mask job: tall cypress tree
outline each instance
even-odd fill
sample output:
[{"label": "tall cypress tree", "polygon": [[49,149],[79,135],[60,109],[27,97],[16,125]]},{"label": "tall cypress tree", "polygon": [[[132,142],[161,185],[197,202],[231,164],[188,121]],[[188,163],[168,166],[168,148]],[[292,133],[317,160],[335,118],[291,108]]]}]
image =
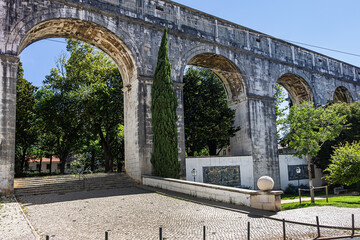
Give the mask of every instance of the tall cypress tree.
[{"label": "tall cypress tree", "polygon": [[175,94],[173,84],[170,78],[171,68],[169,60],[167,41],[168,43],[167,28],[165,28],[158,54],[158,60],[155,72],[151,95],[152,97],[152,103],[151,108],[152,116],[153,138],[153,151],[151,159],[151,162],[154,168],[154,172],[156,176],[164,177],[179,178],[180,166],[178,159],[178,151],[177,120],[177,116],[176,111],[178,104]]}]

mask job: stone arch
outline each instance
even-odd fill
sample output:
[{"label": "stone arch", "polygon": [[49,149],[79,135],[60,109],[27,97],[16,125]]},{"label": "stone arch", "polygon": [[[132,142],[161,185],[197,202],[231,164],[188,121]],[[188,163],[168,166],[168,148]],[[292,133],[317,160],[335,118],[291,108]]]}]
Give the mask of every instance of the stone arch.
[{"label": "stone arch", "polygon": [[247,96],[247,88],[243,73],[244,73],[236,63],[236,59],[233,54],[227,54],[226,50],[216,49],[211,46],[206,46],[196,46],[185,53],[182,58],[181,74],[182,78],[187,65],[191,65],[208,69],[212,71],[220,80],[223,85],[227,95],[228,106],[235,111],[234,126],[239,126],[242,128],[234,135],[236,136],[230,138],[230,143],[231,155],[235,156],[238,155],[251,155],[251,135],[248,126],[250,125],[248,116],[249,108]]},{"label": "stone arch", "polygon": [[227,94],[228,102],[233,101],[246,96],[246,85],[241,72],[237,66],[230,60],[222,55],[208,52],[204,52],[195,55],[191,57],[187,63],[187,65],[191,65],[204,68],[211,70],[214,74],[218,76],[224,86],[225,90]]},{"label": "stone arch", "polygon": [[[142,116],[137,113],[138,109],[142,107],[139,96],[142,82],[139,81],[139,70],[138,66],[141,66],[141,56],[131,36],[127,32],[122,29],[122,24],[119,19],[103,16],[99,14],[81,9],[74,9],[64,6],[58,8],[54,8],[41,10],[35,14],[26,16],[18,22],[12,25],[0,52],[4,52],[10,56],[18,56],[22,50],[32,43],[43,39],[57,37],[66,38],[70,38],[86,42],[104,51],[109,57],[113,59],[121,74],[124,87],[124,110],[125,132],[125,168],[128,175],[141,182],[141,174],[151,174],[152,170],[150,159],[146,159],[144,152],[149,151],[142,146],[145,138],[140,133],[143,131],[141,123],[143,121]],[[9,155],[9,161],[13,161],[13,157]]]},{"label": "stone arch", "polygon": [[313,93],[308,83],[300,76],[296,74],[290,73],[285,73],[278,78],[277,83],[284,87],[288,92],[292,101],[293,104],[298,104],[304,101],[314,101],[314,98]]},{"label": "stone arch", "polygon": [[124,86],[129,85],[133,79],[137,77],[137,70],[136,63],[131,52],[123,42],[113,33],[107,29],[92,22],[75,19],[52,19],[39,23],[30,29],[21,40],[20,44],[17,50],[17,54],[20,54],[22,50],[32,43],[42,39],[55,37],[70,38],[86,42],[102,50],[111,58],[112,58],[118,67],[124,82]]},{"label": "stone arch", "polygon": [[338,86],[334,92],[333,99],[334,102],[353,103],[353,99],[350,93],[347,88],[343,86]]}]

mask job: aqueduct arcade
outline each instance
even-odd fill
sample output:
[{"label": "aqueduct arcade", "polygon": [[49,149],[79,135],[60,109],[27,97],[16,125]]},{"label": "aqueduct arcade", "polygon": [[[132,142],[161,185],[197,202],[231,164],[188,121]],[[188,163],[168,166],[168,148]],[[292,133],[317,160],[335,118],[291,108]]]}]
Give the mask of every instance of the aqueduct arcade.
[{"label": "aqueduct arcade", "polygon": [[276,81],[286,88],[294,102],[310,100],[320,105],[332,100],[350,102],[359,100],[360,84],[360,68],[345,63],[201,12],[192,9],[168,0],[2,0],[0,4],[0,128],[0,193],[4,194],[13,192],[15,135],[16,75],[20,52],[30,44],[41,39],[55,37],[74,38],[91,44],[107,53],[116,63],[124,80],[125,138],[125,170],[134,179],[141,180],[141,174],[152,174],[150,159],[152,149],[151,106],[151,86],[157,58],[157,53],[164,26],[169,28],[169,51],[172,68],[172,77],[179,102],[178,112],[179,156],[183,173],[185,168],[185,147],[183,106],[182,101],[182,77],[187,64],[209,68],[220,78],[226,88],[229,106],[236,111],[235,125],[241,126],[241,130],[231,140],[232,155],[251,155],[253,160],[253,173],[255,181],[262,175],[270,175],[275,181],[275,188],[279,187],[279,168],[276,135],[274,101],[274,89]]}]

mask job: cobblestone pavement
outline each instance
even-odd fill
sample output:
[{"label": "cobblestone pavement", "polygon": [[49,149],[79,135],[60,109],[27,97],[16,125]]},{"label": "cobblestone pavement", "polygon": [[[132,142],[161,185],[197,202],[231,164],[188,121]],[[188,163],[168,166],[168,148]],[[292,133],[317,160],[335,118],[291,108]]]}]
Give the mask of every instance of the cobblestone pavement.
[{"label": "cobblestone pavement", "polygon": [[[162,226],[164,239],[202,239],[203,226],[206,226],[207,239],[247,239],[247,222],[251,223],[251,239],[282,239],[282,222],[256,216],[256,214],[270,214],[266,212],[256,211],[244,208],[240,209],[243,213],[237,212],[240,208],[231,205],[206,206],[207,201],[201,201],[206,204],[193,203],[191,198],[184,200],[135,187],[119,189],[69,193],[62,195],[57,194],[21,197],[20,201],[23,205],[31,222],[34,226],[37,232],[43,236],[48,235],[53,239],[104,239],[105,231],[109,230],[109,239],[159,239],[159,227]],[[355,214],[356,227],[360,227],[360,209],[351,208],[317,207],[313,208],[301,209],[271,213],[271,217],[314,223],[316,214],[320,217],[320,224],[350,226],[351,214]],[[292,239],[308,239],[316,237],[316,228],[291,224],[286,224],[287,236]],[[344,232],[323,229],[321,235],[343,235]],[[221,207],[235,207],[233,211],[220,208]],[[19,237],[14,239],[24,239]]]},{"label": "cobblestone pavement", "polygon": [[36,239],[31,230],[31,229],[22,213],[20,208],[14,197],[1,197],[0,210],[0,240],[16,239],[27,240],[31,240]]}]

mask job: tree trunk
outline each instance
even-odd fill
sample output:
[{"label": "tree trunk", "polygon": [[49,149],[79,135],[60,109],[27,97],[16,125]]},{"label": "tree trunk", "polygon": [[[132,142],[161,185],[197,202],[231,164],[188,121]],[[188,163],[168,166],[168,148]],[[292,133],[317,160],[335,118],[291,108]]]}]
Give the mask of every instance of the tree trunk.
[{"label": "tree trunk", "polygon": [[216,152],[217,148],[217,142],[215,140],[211,140],[209,141],[208,142],[209,152],[210,156],[218,155],[217,154],[217,150]]},{"label": "tree trunk", "polygon": [[91,170],[92,172],[95,171],[95,156],[96,152],[95,149],[93,149],[91,155]]},{"label": "tree trunk", "polygon": [[20,166],[19,173],[23,173],[24,166],[26,159],[26,149],[24,149],[22,154]]},{"label": "tree trunk", "polygon": [[113,170],[113,161],[111,151],[111,146],[110,142],[106,139],[102,131],[99,131],[99,134],[102,146],[104,152],[105,168],[105,172],[112,172]]},{"label": "tree trunk", "polygon": [[308,172],[309,178],[309,183],[310,193],[311,199],[311,203],[314,203],[314,191],[313,187],[312,178],[311,165],[310,160],[311,160],[309,155],[306,155],[307,163]]},{"label": "tree trunk", "polygon": [[67,157],[66,157],[62,159],[61,158],[60,165],[60,172],[61,174],[65,174],[65,169],[66,161]]},{"label": "tree trunk", "polygon": [[39,170],[38,168],[39,173],[41,173],[42,165],[42,158],[44,157],[40,157],[40,163]]},{"label": "tree trunk", "polygon": [[105,172],[112,172],[113,170],[113,165],[112,158],[109,146],[105,143],[104,142],[103,146],[105,162]]},{"label": "tree trunk", "polygon": [[58,155],[58,156],[60,160],[60,173],[63,174],[65,173],[65,168],[66,160],[68,159],[69,153],[66,153],[62,154]]},{"label": "tree trunk", "polygon": [[50,164],[49,173],[51,176],[52,164],[52,155],[50,155]]}]

